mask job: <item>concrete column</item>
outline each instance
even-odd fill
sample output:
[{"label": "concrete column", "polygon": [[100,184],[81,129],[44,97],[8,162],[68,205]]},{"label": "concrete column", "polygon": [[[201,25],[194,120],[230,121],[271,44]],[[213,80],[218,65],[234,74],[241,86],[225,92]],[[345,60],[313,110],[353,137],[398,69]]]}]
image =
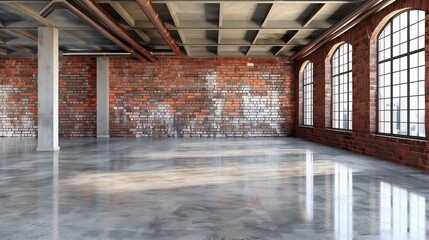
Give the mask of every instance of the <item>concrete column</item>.
[{"label": "concrete column", "polygon": [[109,57],[98,57],[97,60],[97,119],[97,137],[109,137]]},{"label": "concrete column", "polygon": [[49,27],[39,27],[38,30],[38,146],[37,151],[55,151],[59,150],[58,131],[59,120],[58,105],[58,82],[59,60],[58,29]]}]

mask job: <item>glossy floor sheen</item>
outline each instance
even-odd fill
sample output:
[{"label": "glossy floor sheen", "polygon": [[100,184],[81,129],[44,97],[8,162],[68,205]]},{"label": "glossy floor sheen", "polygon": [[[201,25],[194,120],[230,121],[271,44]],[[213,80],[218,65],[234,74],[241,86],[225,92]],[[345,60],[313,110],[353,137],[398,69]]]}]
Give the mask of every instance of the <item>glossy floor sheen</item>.
[{"label": "glossy floor sheen", "polygon": [[186,240],[233,239],[426,239],[428,220],[427,209],[429,194],[429,174],[413,169],[292,138],[208,139],[137,139],[115,138],[105,140],[84,138],[61,140],[61,150],[58,154],[36,152],[36,139],[0,138],[0,239],[182,239]]}]

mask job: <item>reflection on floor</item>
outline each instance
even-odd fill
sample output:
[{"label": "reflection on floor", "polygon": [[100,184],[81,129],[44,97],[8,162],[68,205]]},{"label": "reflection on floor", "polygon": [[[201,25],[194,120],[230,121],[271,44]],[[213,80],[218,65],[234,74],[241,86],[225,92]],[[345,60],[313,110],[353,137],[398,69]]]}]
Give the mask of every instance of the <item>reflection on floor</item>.
[{"label": "reflection on floor", "polygon": [[402,166],[292,138],[208,139],[139,139],[113,138],[109,140],[95,139],[62,139],[60,153],[36,153],[36,139],[0,138],[0,239],[181,239],[185,240],[228,239],[426,239],[426,200],[429,195],[429,174]]}]

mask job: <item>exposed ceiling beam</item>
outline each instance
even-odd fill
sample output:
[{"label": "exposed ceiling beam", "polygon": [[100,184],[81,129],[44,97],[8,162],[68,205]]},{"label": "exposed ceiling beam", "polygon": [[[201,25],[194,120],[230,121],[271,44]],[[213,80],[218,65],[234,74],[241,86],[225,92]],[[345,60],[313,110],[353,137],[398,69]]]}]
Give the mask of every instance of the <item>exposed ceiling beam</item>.
[{"label": "exposed ceiling beam", "polygon": [[160,17],[159,13],[158,12],[155,8],[151,1],[152,0],[136,0],[136,1],[138,5],[145,14],[149,20],[153,25],[164,40],[173,52],[176,53],[176,56],[181,56],[182,52],[180,48],[177,44],[176,40],[172,37],[168,28]]},{"label": "exposed ceiling beam", "polygon": [[[243,0],[242,3],[297,3],[360,3],[366,1],[364,0]],[[237,0],[153,0],[150,2],[155,3],[172,3],[170,2],[179,3],[211,3],[232,2],[237,2]],[[135,2],[132,0],[95,0],[100,3],[121,2]]]},{"label": "exposed ceiling beam", "polygon": [[[366,0],[244,0],[239,2],[248,3],[273,3],[277,2],[279,3],[283,2],[292,3],[360,3]],[[152,0],[152,3],[172,3],[170,2],[179,3],[209,3],[232,2],[237,2],[237,0]],[[0,4],[5,3],[9,4],[12,3],[33,3],[37,4],[50,2],[46,0],[1,0]],[[119,2],[124,3],[129,2],[133,2],[136,0],[96,0],[97,3],[106,3]]]},{"label": "exposed ceiling beam", "polygon": [[1,28],[4,29],[10,29],[29,30],[33,30],[41,26],[47,26],[36,21],[32,20],[18,20],[16,21],[4,21],[2,22],[3,24]]},{"label": "exposed ceiling beam", "polygon": [[133,27],[135,26],[135,22],[134,20],[129,14],[123,7],[120,3],[116,2],[111,2],[110,4],[117,13],[127,22],[129,26]]},{"label": "exposed ceiling beam", "polygon": [[[101,46],[98,46],[92,42],[87,40],[74,32],[75,31],[64,30],[63,32],[67,34],[73,38],[74,39],[79,40],[82,44],[83,45],[93,45],[96,50],[101,51],[103,50]],[[63,40],[61,40],[60,43],[60,45],[64,45],[67,43],[62,43],[67,41]],[[76,43],[77,42],[73,41],[72,45],[76,45]],[[114,45],[113,43],[112,45]]]},{"label": "exposed ceiling beam", "polygon": [[51,14],[54,11],[62,5],[61,0],[52,0],[39,11],[39,15],[44,18],[45,18]]},{"label": "exposed ceiling beam", "polygon": [[22,52],[27,54],[34,55],[37,53],[32,49],[26,47],[18,46],[15,46],[11,47],[11,48],[18,52]]},{"label": "exposed ceiling beam", "polygon": [[300,44],[224,44],[220,45],[215,43],[211,44],[202,43],[200,44],[196,43],[192,44],[187,43],[189,44],[178,44],[181,46],[303,46]]},{"label": "exposed ceiling beam", "polygon": [[147,44],[149,44],[151,41],[150,37],[142,30],[138,29],[135,29],[134,32]]},{"label": "exposed ceiling beam", "polygon": [[[288,56],[297,52],[307,43],[314,39],[306,36],[317,36],[336,23],[340,19],[324,17],[336,10],[326,6],[337,3],[342,4],[348,3],[346,9],[360,5],[364,5],[368,2],[377,0],[245,0],[241,1],[233,0],[140,0],[154,3],[156,8],[162,11],[161,16],[167,15],[170,21],[166,23],[168,29],[173,31],[181,48],[185,51],[188,56],[199,56],[203,53],[217,55],[221,55],[225,52],[235,52],[244,55],[260,55],[265,53],[267,57],[273,55]],[[133,30],[133,35],[141,45],[154,50],[167,49],[164,40],[157,35],[151,35],[155,28],[151,21],[138,17],[139,12],[129,7],[128,3],[135,5],[136,0],[30,0],[22,0],[8,1],[0,0],[0,8],[8,10],[9,4],[20,11],[21,21],[12,21],[4,18],[0,25],[0,34],[3,30],[5,35],[2,45],[8,50],[10,54],[14,54],[12,46],[27,46],[31,49],[35,49],[34,35],[38,35],[34,30],[39,27],[51,25],[61,30],[61,38],[60,47],[65,48],[74,48],[78,51],[85,51],[85,49],[95,49],[89,45],[99,45],[98,51],[111,51],[120,49],[105,37],[101,37],[90,27],[67,14],[62,17],[58,13],[46,19],[40,18],[44,11],[50,12],[55,9],[56,3],[67,2],[76,6],[75,2],[88,1],[99,3],[105,3],[102,7],[114,10],[116,18],[130,34]],[[225,15],[228,7],[228,3],[237,3],[265,5],[250,20],[246,18],[241,20],[228,20]],[[191,4],[208,3],[214,11],[219,10],[215,16],[210,15],[209,19],[195,22],[181,14],[191,14],[193,13],[180,7],[186,3]],[[301,17],[291,20],[282,17],[281,13],[283,6],[279,7],[275,5],[284,5],[286,13],[290,11],[299,14],[292,3],[302,3],[298,11],[302,10]],[[49,5],[39,14],[42,3]],[[208,12],[199,10],[197,16]],[[84,12],[88,11],[88,8],[81,7]],[[82,36],[72,36],[77,33]],[[9,11],[16,14],[16,10]],[[242,16],[245,12],[236,15]],[[32,36],[24,33],[32,33]],[[76,38],[80,41],[72,41]],[[40,3],[35,5],[29,3]],[[137,34],[141,39],[136,38]],[[70,17],[74,19],[68,21]]]},{"label": "exposed ceiling beam", "polygon": [[[131,15],[127,12],[119,2],[111,2],[110,4],[117,13],[126,21],[129,26],[129,27],[134,28],[135,26],[135,21]],[[150,39],[149,37],[143,30],[139,29],[134,29],[134,32],[146,43],[150,43]]]},{"label": "exposed ceiling beam", "polygon": [[[197,28],[193,27],[185,28],[179,27],[181,28],[173,28],[169,27],[170,32],[171,31],[183,31],[190,30],[190,31],[194,30],[199,31],[210,30],[214,31],[221,30],[244,30],[257,31],[262,30],[259,28],[232,28],[234,27],[228,28],[230,27],[223,28],[217,29],[219,28]],[[274,27],[276,28],[267,27],[263,29],[266,30],[281,30],[290,31],[297,30],[310,31],[323,30],[327,30],[327,28],[306,28],[286,27],[282,28]],[[62,31],[91,31],[94,29],[84,26],[71,26],[69,27],[60,27],[59,29]],[[36,27],[31,27],[27,26],[19,27],[9,27],[7,26],[3,28],[0,27],[0,30],[11,30],[9,31],[18,30],[35,30],[38,28]],[[137,28],[123,27],[128,31],[132,31],[155,30],[155,28],[146,28],[142,30],[141,28]]]},{"label": "exposed ceiling beam", "polygon": [[[262,30],[262,28],[264,28],[268,21],[270,17],[270,14],[274,8],[276,4],[274,2],[270,7],[270,8],[267,13],[265,17],[263,22],[260,27],[261,29],[259,30],[258,31],[252,42],[252,44],[255,44],[258,38],[260,37]],[[246,53],[248,56],[252,49],[252,46],[250,46]]]},{"label": "exposed ceiling beam", "polygon": [[80,41],[81,42],[86,44],[87,42],[88,44],[88,41],[79,35],[77,35],[74,31],[64,30],[63,32],[75,39]]},{"label": "exposed ceiling beam", "polygon": [[[202,27],[194,26],[178,26],[176,25],[175,27],[171,26],[167,27],[171,30],[219,30],[217,29],[224,30],[261,30],[261,27],[257,26],[250,27],[248,26],[225,26],[225,22],[224,21],[223,27],[219,28],[215,26],[200,26]],[[329,27],[309,27],[303,28],[300,26],[295,26],[293,27],[285,25],[283,26],[275,27],[267,26],[269,27],[265,27],[262,29],[269,30],[307,30],[311,31],[316,30],[325,30]],[[140,27],[138,23],[137,24],[135,28],[140,29],[155,29],[150,27],[145,26],[141,26]],[[133,29],[128,29],[131,30]]]},{"label": "exposed ceiling beam", "polygon": [[291,31],[287,33],[286,34],[284,38],[286,44],[281,47],[278,51],[274,53],[274,56],[278,56],[285,48],[289,46],[293,46],[293,44],[290,44],[291,40],[296,36],[299,31]]},{"label": "exposed ceiling beam", "polygon": [[363,19],[376,12],[380,11],[391,4],[397,0],[369,0],[353,11],[347,16],[338,22],[310,43],[296,53],[291,57],[292,60],[299,59],[305,57],[314,51],[324,44],[339,36],[345,32],[349,30],[357,24]]},{"label": "exposed ceiling beam", "polygon": [[[48,20],[39,15],[40,14],[24,4],[20,3],[11,3],[10,6],[11,6],[23,13],[33,18],[42,24],[48,27],[54,27],[55,25]],[[11,2],[15,2],[13,1],[8,1]]]},{"label": "exposed ceiling beam", "polygon": [[[105,37],[109,39],[122,49],[130,53],[138,59],[143,62],[147,62],[147,59],[141,55],[133,48],[132,48],[125,43],[111,32],[105,27],[101,25],[98,21],[98,19],[96,19],[84,13],[80,7],[71,3],[67,1],[63,1],[63,6],[74,15],[81,20],[92,27]],[[146,53],[145,56],[152,60],[154,57],[149,52],[146,56]],[[147,51],[145,50],[147,49],[141,48],[143,49],[142,53]]]},{"label": "exposed ceiling beam", "polygon": [[1,0],[0,4],[1,3],[7,3],[5,4],[17,3],[34,3],[38,4],[42,3],[44,4],[50,2],[47,0]]},{"label": "exposed ceiling beam", "polygon": [[8,51],[5,49],[0,49],[0,56],[7,56],[8,55]]},{"label": "exposed ceiling beam", "polygon": [[[218,24],[219,28],[221,28],[223,24],[223,10],[224,12],[223,7],[224,9],[223,3],[219,3],[219,9]],[[217,42],[220,46],[222,39],[221,41],[222,35],[222,31],[220,30],[218,30],[218,37]],[[218,45],[217,50],[217,54],[219,57],[220,48]]]},{"label": "exposed ceiling beam", "polygon": [[17,34],[27,38],[27,39],[34,40],[36,43],[38,40],[38,36],[30,32],[23,30],[14,30],[11,32],[13,32]]},{"label": "exposed ceiling beam", "polygon": [[[145,48],[127,31],[104,9],[98,4],[91,0],[84,0],[76,1],[79,6],[85,8],[89,11],[89,15],[76,7],[71,5],[64,4],[69,11],[74,11],[73,13],[78,16],[81,20],[86,19],[86,23],[90,25],[96,29],[106,37],[113,41],[122,45],[124,40],[126,44],[130,44],[132,48],[130,53],[133,54],[134,50],[138,50],[138,55],[143,56],[149,61],[153,62],[157,61],[150,51]],[[90,14],[97,18],[95,23],[97,24],[93,25],[93,20],[88,18]],[[113,39],[110,34],[106,32],[102,25],[103,25],[114,34]]]},{"label": "exposed ceiling beam", "polygon": [[[116,44],[112,43],[107,43],[89,42],[85,42],[85,43],[68,40],[62,40],[59,45],[62,46],[88,46],[95,47],[93,46],[108,47],[117,46]],[[15,39],[9,40],[2,43],[0,41],[0,45],[9,46],[33,46],[37,47],[37,41],[30,40],[22,38],[17,38]]]},{"label": "exposed ceiling beam", "polygon": [[219,28],[222,28],[223,26],[223,19],[224,5],[223,3],[219,3],[219,11],[218,24]]},{"label": "exposed ceiling beam", "polygon": [[[191,27],[193,26],[186,27],[182,27],[168,26],[169,30],[175,30],[173,31],[182,30],[253,30],[257,31],[262,29],[259,27],[227,27],[218,28],[216,27]],[[21,25],[21,21],[14,23],[10,23],[6,22],[4,27],[0,27],[0,29],[9,30],[35,30],[36,26],[31,26],[29,22],[28,26],[23,23]],[[307,28],[285,26],[283,27],[265,27],[264,30],[306,30],[310,31],[319,30],[326,30],[326,27],[305,27]],[[94,29],[90,27],[81,25],[83,26],[58,26],[58,28],[64,31],[90,31]],[[137,25],[136,27],[130,27],[124,26],[125,29],[130,31],[145,30],[155,30],[154,27],[141,26]]]},{"label": "exposed ceiling beam", "polygon": [[[41,16],[40,14],[24,4],[17,3],[15,4],[10,4],[10,7],[11,6],[23,13],[33,18],[38,22],[48,27],[56,27],[55,23]],[[46,7],[41,10],[49,13],[59,6],[60,2],[60,1],[55,0],[53,1],[52,1],[48,8],[53,8],[51,9],[45,9]],[[78,34],[71,32],[73,30],[66,30],[61,28],[61,30],[67,31],[68,34],[76,39],[80,41],[82,41],[82,39]],[[22,31],[18,29],[14,30],[12,31]]]},{"label": "exposed ceiling beam", "polygon": [[324,6],[326,6],[326,4],[318,4],[313,10],[304,20],[302,24],[302,25],[304,28],[308,26],[309,22],[310,24],[311,22],[317,15]]},{"label": "exposed ceiling beam", "polygon": [[[166,4],[168,11],[169,11],[175,25],[178,29],[180,26],[180,21],[176,13],[175,8],[172,3],[168,3]],[[177,30],[178,33],[181,41],[184,45],[186,42],[186,40],[184,34],[182,30]],[[190,57],[190,52],[189,48],[185,45],[186,46],[183,46],[188,57],[189,55]]]},{"label": "exposed ceiling beam", "polygon": [[[97,46],[108,47],[117,46],[116,44],[112,43],[98,43],[96,42],[78,43],[70,41],[61,41],[60,46],[70,45],[75,46],[90,46],[92,47]],[[233,43],[221,44],[211,43],[213,44],[201,43],[188,43],[186,44],[178,43],[179,46],[187,47],[190,46],[252,46],[252,44],[248,43],[239,43],[235,44]],[[37,42],[33,41],[31,42],[20,39],[13,39],[15,40],[10,40],[3,43],[1,42],[0,41],[0,45],[7,46],[37,46]],[[253,44],[253,46],[304,46],[301,44],[292,44],[288,43],[290,44]],[[165,46],[165,44],[159,43],[154,43],[156,44],[152,44],[146,45],[151,47],[158,48],[164,46]]]}]

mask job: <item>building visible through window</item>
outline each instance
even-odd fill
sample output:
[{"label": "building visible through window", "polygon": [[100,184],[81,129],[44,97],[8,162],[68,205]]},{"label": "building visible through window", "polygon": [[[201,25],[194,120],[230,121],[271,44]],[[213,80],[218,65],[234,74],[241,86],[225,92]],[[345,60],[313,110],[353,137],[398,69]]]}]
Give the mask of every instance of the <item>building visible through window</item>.
[{"label": "building visible through window", "polygon": [[411,10],[398,15],[388,22],[378,37],[378,110],[377,114],[378,120],[378,132],[387,134],[408,136],[413,137],[425,137],[425,12],[418,10]]}]

